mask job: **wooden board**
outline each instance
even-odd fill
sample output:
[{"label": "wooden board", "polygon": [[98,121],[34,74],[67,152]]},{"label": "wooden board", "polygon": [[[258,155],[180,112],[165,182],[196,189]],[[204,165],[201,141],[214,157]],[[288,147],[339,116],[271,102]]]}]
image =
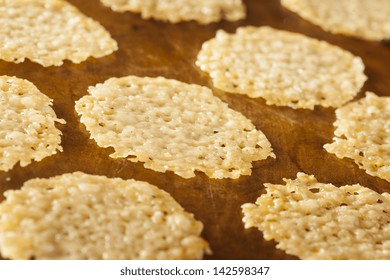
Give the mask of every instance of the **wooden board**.
[{"label": "wooden board", "polygon": [[99,148],[80,123],[74,109],[74,102],[86,94],[88,87],[109,78],[129,75],[150,76],[161,76],[212,87],[210,79],[193,65],[202,42],[213,37],[216,31],[221,28],[231,32],[239,26],[252,25],[256,26],[269,25],[276,28],[297,32],[335,44],[363,58],[368,80],[358,98],[368,89],[380,95],[390,95],[390,44],[385,42],[368,42],[343,36],[332,35],[309,23],[281,7],[279,1],[259,0],[245,0],[248,10],[248,19],[233,23],[223,22],[204,26],[192,22],[175,25],[151,20],[142,20],[138,15],[130,13],[115,13],[100,4],[99,0],[69,0],[85,14],[101,22],[118,42],[120,50],[103,59],[91,59],[78,65],[67,62],[61,67],[46,68],[28,61],[21,64],[0,62],[0,75],[12,75],[30,80],[44,93],[54,99],[54,108],[58,116],[66,120],[68,124],[59,127],[63,132],[62,142],[64,152],[22,168],[17,166],[9,172],[0,172],[0,193],[8,189],[18,189],[27,180],[38,177],[48,177],[74,171],[147,181],[167,191],[187,210],[194,213],[205,225],[203,236],[210,244],[214,253],[207,259],[292,259],[296,258],[274,248],[276,243],[263,240],[261,233],[256,230],[244,230],[240,205],[246,202],[253,202],[261,193],[265,182],[280,183],[284,177],[293,178],[299,170],[314,175],[322,182],[330,182],[337,185],[359,183],[380,192],[390,191],[390,183],[368,175],[350,160],[341,160],[322,149],[323,144],[331,142],[333,132],[334,110],[321,108],[311,110],[294,110],[286,107],[266,106],[264,100],[216,91],[217,95],[234,109],[239,111],[252,120],[255,125],[264,132],[272,144],[277,158],[255,162],[252,176],[244,176],[237,180],[213,180],[200,173],[193,179],[184,179],[169,172],[164,174],[143,168],[142,163],[135,164],[123,159],[112,159],[108,157],[113,150]]}]

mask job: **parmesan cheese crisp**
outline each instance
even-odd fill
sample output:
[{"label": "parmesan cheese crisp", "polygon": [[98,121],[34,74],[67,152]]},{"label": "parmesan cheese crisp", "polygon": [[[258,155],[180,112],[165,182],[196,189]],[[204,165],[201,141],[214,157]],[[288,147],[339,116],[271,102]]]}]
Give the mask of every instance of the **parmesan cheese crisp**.
[{"label": "parmesan cheese crisp", "polygon": [[300,34],[278,30],[268,27],[241,27],[232,35],[222,30],[218,31],[214,38],[204,43],[197,57],[196,65],[203,71],[208,73],[213,82],[214,86],[227,92],[245,94],[252,98],[263,97],[268,105],[289,106],[293,108],[301,108],[312,109],[317,105],[325,107],[339,107],[352,99],[359,92],[367,78],[364,73],[364,65],[361,59],[342,49],[325,42],[310,38]]},{"label": "parmesan cheese crisp", "polygon": [[323,146],[329,152],[334,154],[340,158],[350,158],[370,175],[379,177],[390,182],[390,97],[379,97],[372,93],[367,91],[366,97],[336,110],[336,115],[337,119],[334,124],[335,128],[335,136],[332,143]]},{"label": "parmesan cheese crisp", "polygon": [[115,151],[110,157],[117,158],[125,158],[134,162],[144,162],[145,167],[161,172],[169,170],[185,178],[195,177],[195,170],[205,172],[210,178],[237,178],[241,175],[247,175],[251,174],[252,161],[264,159],[270,156],[274,157],[270,143],[262,132],[256,129],[252,122],[241,114],[229,108],[227,104],[214,96],[209,88],[162,78],[143,78],[132,76],[120,78],[112,78],[89,89],[90,94],[76,102],[76,110],[81,117],[82,122],[100,147],[113,147]]},{"label": "parmesan cheese crisp", "polygon": [[237,21],[246,17],[245,7],[242,0],[101,0],[102,3],[107,6],[112,8],[112,10],[119,12],[129,11],[142,14],[140,15],[146,19],[152,18],[175,23],[182,21],[187,21],[194,20],[202,24],[207,24],[225,19],[229,21]]},{"label": "parmesan cheese crisp", "polygon": [[274,239],[278,243],[277,248],[284,250],[289,254],[295,255],[303,259],[390,259],[390,195],[386,193],[380,194],[370,189],[357,184],[338,187],[331,184],[319,183],[314,177],[298,172],[296,180],[284,179],[286,185],[265,184],[266,192],[257,199],[256,204],[246,204],[242,205],[244,216],[243,220],[246,228],[255,227],[262,231],[266,240]]},{"label": "parmesan cheese crisp", "polygon": [[379,40],[390,39],[390,1],[386,0],[298,0],[282,0],[281,3],[287,8],[301,16],[303,18],[319,26],[327,31],[338,34],[344,34],[368,40]]},{"label": "parmesan cheese crisp", "polygon": [[0,171],[9,171],[18,161],[23,167],[31,163],[32,160],[39,161],[62,150],[61,144],[61,131],[54,126],[56,122],[65,124],[65,121],[57,118],[55,113],[51,107],[52,101],[49,97],[40,92],[31,82],[14,77],[4,76],[0,76]]},{"label": "parmesan cheese crisp", "polygon": [[118,49],[117,43],[113,40],[108,32],[96,21],[84,15],[77,9],[66,1],[60,0],[0,0],[0,59],[17,63],[23,62],[27,58],[46,67],[55,65],[58,66],[62,65],[64,60],[68,59],[75,63],[79,63],[86,60],[89,57],[99,58],[110,54]]},{"label": "parmesan cheese crisp", "polygon": [[202,259],[204,252],[209,252],[208,243],[199,236],[203,227],[202,223],[195,220],[192,214],[187,212],[167,193],[145,182],[85,174],[77,172],[45,179],[35,179],[27,181],[20,190],[9,190],[4,193],[6,199],[0,205],[0,250],[3,257],[14,259],[175,259]]}]

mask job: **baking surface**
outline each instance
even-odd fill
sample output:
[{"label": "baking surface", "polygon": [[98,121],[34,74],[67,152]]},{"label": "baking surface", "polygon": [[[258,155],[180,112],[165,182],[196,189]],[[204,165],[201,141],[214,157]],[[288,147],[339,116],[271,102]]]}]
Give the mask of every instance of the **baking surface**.
[{"label": "baking surface", "polygon": [[252,99],[243,95],[225,93],[214,89],[215,93],[232,108],[242,113],[264,132],[271,143],[277,158],[255,162],[251,176],[244,176],[236,180],[218,180],[210,179],[200,172],[193,179],[184,179],[170,172],[160,173],[144,168],[142,163],[132,163],[124,159],[110,159],[109,155],[114,149],[100,149],[90,137],[74,111],[74,102],[86,94],[88,86],[102,82],[109,78],[130,75],[173,78],[180,81],[213,87],[207,75],[195,67],[194,63],[201,44],[214,36],[217,29],[224,29],[232,33],[238,26],[252,25],[257,26],[267,25],[284,30],[298,32],[337,45],[361,57],[365,63],[368,80],[357,98],[361,98],[368,89],[380,96],[390,95],[390,42],[370,42],[325,32],[283,8],[278,1],[256,0],[245,1],[248,11],[248,19],[236,22],[224,22],[207,25],[200,25],[194,22],[173,24],[141,19],[139,15],[131,13],[116,13],[105,7],[97,0],[68,0],[85,14],[97,20],[108,29],[119,45],[119,51],[100,59],[90,59],[80,64],[65,62],[63,66],[45,68],[29,61],[19,64],[0,61],[0,75],[16,76],[31,81],[44,93],[54,100],[54,108],[58,117],[66,120],[68,124],[57,126],[63,133],[62,142],[64,152],[21,168],[18,164],[9,172],[0,172],[0,187],[1,193],[8,189],[19,189],[26,180],[38,177],[47,177],[77,171],[127,179],[132,178],[149,182],[169,192],[186,210],[194,213],[196,218],[204,223],[203,237],[210,243],[213,253],[205,259],[296,259],[276,249],[274,242],[264,240],[257,229],[244,230],[240,205],[247,202],[254,202],[263,190],[263,183],[281,183],[283,178],[295,178],[297,171],[315,175],[320,182],[328,182],[338,185],[359,183],[381,193],[390,191],[390,183],[367,174],[350,159],[340,160],[322,148],[323,144],[331,142],[333,134],[334,109],[296,110],[286,107],[266,106],[263,99]]}]

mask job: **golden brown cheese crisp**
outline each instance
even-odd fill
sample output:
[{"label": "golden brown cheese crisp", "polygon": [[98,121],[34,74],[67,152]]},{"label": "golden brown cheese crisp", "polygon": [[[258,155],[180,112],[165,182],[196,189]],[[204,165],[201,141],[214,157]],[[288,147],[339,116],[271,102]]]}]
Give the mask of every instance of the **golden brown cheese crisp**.
[{"label": "golden brown cheese crisp", "polygon": [[62,151],[61,142],[61,131],[55,127],[55,123],[65,123],[64,119],[59,119],[51,107],[52,101],[49,97],[42,93],[30,82],[26,80],[8,76],[0,76],[0,171],[7,171],[12,169],[17,162],[23,167],[31,163],[31,160],[40,161],[44,158],[57,153],[57,151]]},{"label": "golden brown cheese crisp", "polygon": [[361,58],[355,56],[347,51],[323,41],[316,40],[300,34],[279,30],[269,27],[239,27],[233,35],[222,30],[218,31],[215,37],[204,43],[197,57],[196,65],[203,71],[209,74],[215,87],[228,92],[248,95],[253,98],[263,97],[268,105],[289,106],[296,109],[300,108],[313,109],[317,105],[325,107],[339,107],[353,99],[360,90],[367,78],[363,71],[365,67]]},{"label": "golden brown cheese crisp", "polygon": [[328,152],[335,154],[338,158],[350,158],[370,175],[379,177],[390,182],[390,97],[379,97],[368,91],[365,98],[346,105],[336,110],[336,120],[334,124],[335,128],[333,143],[323,145]]},{"label": "golden brown cheese crisp", "polygon": [[133,76],[118,78],[113,78],[88,89],[90,94],[85,96],[76,102],[76,111],[81,117],[82,122],[100,147],[113,147],[115,151],[110,157],[117,158],[125,158],[134,162],[144,162],[145,167],[161,172],[169,170],[185,178],[195,177],[195,170],[203,172],[212,178],[237,178],[241,175],[250,175],[253,161],[261,160],[270,156],[274,157],[270,143],[262,132],[256,129],[252,122],[240,113],[230,109],[228,105],[213,95],[209,88],[160,77],[156,78],[144,78]]},{"label": "golden brown cheese crisp", "polygon": [[284,179],[286,185],[265,184],[266,193],[260,196],[255,204],[247,203],[242,206],[244,216],[243,221],[246,228],[255,227],[261,231],[266,240],[274,239],[278,243],[276,247],[302,259],[390,259],[390,195],[386,193],[380,194],[359,184],[337,187],[331,184],[319,183],[314,176],[310,176],[303,173],[298,173],[296,180]]}]

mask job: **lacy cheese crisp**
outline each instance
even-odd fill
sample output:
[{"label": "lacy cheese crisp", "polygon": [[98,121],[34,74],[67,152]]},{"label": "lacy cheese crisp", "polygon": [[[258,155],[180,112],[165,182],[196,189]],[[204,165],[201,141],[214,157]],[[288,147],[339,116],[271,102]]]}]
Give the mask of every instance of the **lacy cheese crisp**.
[{"label": "lacy cheese crisp", "polygon": [[7,171],[11,169],[18,161],[23,167],[31,163],[31,160],[40,161],[44,158],[57,153],[57,151],[63,151],[60,145],[62,132],[55,127],[56,122],[65,124],[65,121],[57,118],[55,112],[51,107],[52,101],[49,97],[42,93],[29,81],[14,77],[4,76],[0,76],[0,171]]},{"label": "lacy cheese crisp", "polygon": [[244,216],[243,220],[246,228],[255,227],[262,231],[265,239],[269,240],[273,239],[278,243],[277,248],[284,250],[289,254],[295,255],[302,259],[390,259],[390,195],[386,193],[380,194],[370,189],[357,184],[338,187],[331,184],[319,183],[314,177],[299,172],[295,180],[284,179],[286,185],[265,184],[266,192],[257,199],[256,204],[246,204],[242,205]]},{"label": "lacy cheese crisp", "polygon": [[215,87],[228,92],[248,95],[253,98],[263,97],[268,105],[289,106],[293,108],[301,108],[312,109],[317,105],[325,107],[338,107],[349,101],[359,92],[367,78],[364,73],[364,65],[361,59],[342,49],[325,42],[310,38],[303,35],[274,29],[269,27],[239,27],[233,35],[222,30],[218,31],[215,37],[203,44],[197,58],[196,65],[203,71],[209,74]]},{"label": "lacy cheese crisp", "polygon": [[378,40],[390,39],[390,1],[386,0],[297,0],[281,0],[283,6],[298,14],[303,18],[319,26],[327,31],[338,34],[343,34],[369,40]]},{"label": "lacy cheese crisp", "polygon": [[32,61],[40,64],[44,66],[58,66],[62,65],[64,60],[68,59],[75,63],[79,63],[86,60],[89,57],[99,58],[110,54],[118,49],[117,43],[111,37],[107,30],[96,21],[84,15],[77,9],[66,1],[60,0],[0,0],[0,59],[17,63],[23,62],[27,58]]},{"label": "lacy cheese crisp", "polygon": [[117,158],[125,158],[134,162],[144,162],[145,167],[161,172],[169,170],[185,178],[195,177],[195,170],[205,172],[210,178],[237,178],[241,175],[247,175],[251,174],[252,161],[264,159],[270,156],[274,157],[270,143],[262,132],[256,129],[252,122],[240,113],[230,109],[228,105],[213,95],[209,88],[163,78],[144,78],[132,76],[120,78],[111,78],[103,83],[89,88],[89,95],[85,96],[76,102],[76,111],[81,117],[82,122],[100,147],[113,147],[115,151],[110,157]]},{"label": "lacy cheese crisp", "polygon": [[192,214],[185,211],[169,194],[146,182],[92,175],[77,172],[45,179],[35,179],[27,181],[20,190],[9,190],[5,192],[5,200],[0,205],[0,250],[3,257],[14,259],[175,259],[201,259],[204,253],[209,251],[207,242],[199,236],[203,227],[202,223],[195,220]]},{"label": "lacy cheese crisp", "polygon": [[335,128],[335,136],[332,143],[323,146],[329,152],[334,154],[340,158],[350,158],[370,175],[379,177],[390,182],[390,137],[389,133],[390,129],[390,97],[378,97],[373,93],[367,92],[366,97],[336,110],[336,115],[337,119],[334,124]]},{"label": "lacy cheese crisp", "polygon": [[101,0],[102,3],[107,6],[112,8],[112,10],[119,12],[129,11],[142,14],[140,15],[146,19],[152,18],[175,23],[182,21],[189,21],[194,20],[202,24],[207,24],[225,19],[229,21],[236,21],[245,18],[246,14],[245,7],[242,0]]}]

